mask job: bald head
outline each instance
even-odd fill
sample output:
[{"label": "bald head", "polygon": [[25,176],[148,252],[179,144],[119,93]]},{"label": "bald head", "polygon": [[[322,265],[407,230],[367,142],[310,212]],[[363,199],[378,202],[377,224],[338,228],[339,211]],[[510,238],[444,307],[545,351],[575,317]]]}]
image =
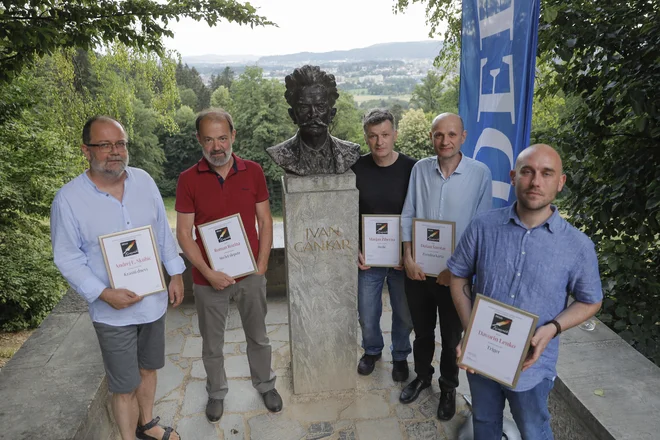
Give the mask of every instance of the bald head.
[{"label": "bald head", "polygon": [[522,212],[536,212],[543,211],[547,213],[551,213],[549,206],[556,196],[562,189],[566,181],[566,177],[563,173],[561,158],[555,149],[548,145],[542,144],[537,144],[524,149],[518,156],[514,169],[510,174],[518,202],[518,215]]},{"label": "bald head", "polygon": [[453,122],[458,122],[460,125],[460,131],[464,131],[464,124],[462,119],[459,115],[452,113],[446,112],[438,115],[433,119],[432,124],[431,131],[435,131],[437,124],[441,121],[446,120],[450,120]]},{"label": "bald head", "polygon": [[563,174],[563,167],[561,158],[558,152],[552,147],[546,144],[535,144],[526,148],[518,155],[515,166],[515,170],[519,170],[531,160],[537,159],[541,159],[548,164],[553,164],[552,168],[559,174]]}]

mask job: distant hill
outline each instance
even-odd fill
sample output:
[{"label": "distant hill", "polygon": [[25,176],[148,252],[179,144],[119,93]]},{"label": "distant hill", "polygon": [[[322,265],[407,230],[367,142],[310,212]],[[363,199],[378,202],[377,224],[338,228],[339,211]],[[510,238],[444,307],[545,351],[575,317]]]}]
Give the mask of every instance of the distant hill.
[{"label": "distant hill", "polygon": [[192,65],[215,64],[221,64],[225,65],[227,64],[254,63],[261,57],[253,55],[228,55],[206,54],[207,55],[187,56],[182,56],[182,61],[187,64]]},{"label": "distant hill", "polygon": [[421,41],[415,42],[383,43],[363,48],[347,50],[317,53],[311,52],[303,52],[285,55],[267,56],[259,58],[259,64],[265,64],[316,61],[314,62],[347,60],[348,61],[402,59],[434,59],[438,54],[442,45],[441,41]]}]

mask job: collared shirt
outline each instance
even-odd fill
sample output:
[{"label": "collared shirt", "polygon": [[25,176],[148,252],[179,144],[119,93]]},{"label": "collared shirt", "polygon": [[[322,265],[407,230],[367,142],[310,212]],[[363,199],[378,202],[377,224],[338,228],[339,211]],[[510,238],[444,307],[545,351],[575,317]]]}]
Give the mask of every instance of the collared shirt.
[{"label": "collared shirt", "polygon": [[336,155],[334,143],[333,143],[329,133],[322,147],[316,149],[309,146],[303,141],[302,137],[298,134],[300,146],[299,166],[312,170],[312,174],[317,174],[321,172],[326,172],[330,170],[336,173]]},{"label": "collared shirt", "polygon": [[[177,185],[175,208],[177,212],[195,214],[194,227],[238,213],[240,214],[254,258],[258,261],[259,251],[259,238],[256,226],[256,204],[269,200],[269,195],[264,174],[260,165],[252,161],[242,159],[232,153],[234,161],[232,168],[224,179],[210,167],[208,161],[204,158],[190,168],[180,174]],[[193,267],[193,280],[196,285],[210,285],[197,268]],[[207,255],[201,238],[201,234],[197,234],[196,241],[204,259],[209,264]]]},{"label": "collared shirt", "polygon": [[170,275],[182,274],[185,269],[185,265],[177,250],[177,246],[169,225],[161,196],[155,183],[148,173],[138,168],[127,167],[122,201],[99,189],[84,172],[62,187],[55,196],[51,209],[51,237],[54,255],[54,262],[71,287],[87,300],[92,321],[118,326],[148,323],[158,319],[166,312],[168,295],[166,291],[144,297],[140,302],[118,311],[98,298],[104,289],[111,286],[99,242],[99,236],[145,226],[151,225],[157,242],[160,259]]},{"label": "collared shirt", "polygon": [[[493,210],[475,217],[466,230],[454,253],[448,262],[449,270],[458,277],[469,278],[476,274],[476,282],[473,291],[539,316],[538,327],[557,317],[566,308],[569,294],[573,294],[577,301],[592,304],[600,302],[603,296],[596,253],[592,241],[584,234],[562,218],[554,206],[552,215],[542,224],[529,230],[518,217],[514,206]],[[560,338],[553,338],[535,364],[521,374],[515,391],[529,390],[546,378],[555,378]]]},{"label": "collared shirt", "polygon": [[413,218],[432,220],[452,221],[456,223],[456,244],[472,218],[476,214],[490,209],[492,205],[492,181],[490,169],[483,163],[462,155],[461,161],[452,175],[444,177],[438,163],[437,156],[429,157],[418,161],[413,168],[402,213],[402,241],[412,241],[412,222]]}]

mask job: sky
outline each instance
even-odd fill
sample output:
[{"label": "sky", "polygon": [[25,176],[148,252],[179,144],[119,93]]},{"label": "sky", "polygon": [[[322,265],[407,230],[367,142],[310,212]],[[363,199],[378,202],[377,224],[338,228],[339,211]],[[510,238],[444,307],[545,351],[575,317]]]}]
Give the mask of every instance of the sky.
[{"label": "sky", "polygon": [[409,6],[405,13],[394,14],[392,8],[396,0],[251,0],[251,4],[258,9],[257,13],[276,23],[280,27],[250,27],[222,22],[212,28],[205,23],[186,18],[178,22],[170,22],[174,37],[165,40],[166,48],[177,50],[183,56],[215,54],[224,55],[280,55],[306,51],[322,52],[366,47],[377,43],[420,41],[427,40],[430,28],[426,23],[424,5],[416,4]]}]

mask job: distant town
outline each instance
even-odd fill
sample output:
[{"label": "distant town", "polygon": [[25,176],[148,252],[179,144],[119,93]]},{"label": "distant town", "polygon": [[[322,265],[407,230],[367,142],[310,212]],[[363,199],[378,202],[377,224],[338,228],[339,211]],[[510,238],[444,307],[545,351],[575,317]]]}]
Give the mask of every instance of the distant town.
[{"label": "distant town", "polygon": [[283,82],[285,76],[295,68],[305,64],[319,65],[326,71],[335,75],[339,90],[349,91],[358,103],[371,99],[387,97],[408,102],[414,88],[433,68],[433,62],[442,46],[440,41],[424,41],[422,42],[394,43],[379,44],[365,48],[319,53],[308,52],[286,55],[259,57],[246,55],[226,57],[215,55],[182,57],[182,61],[198,71],[203,81],[210,83],[212,75],[218,75],[228,66],[238,75],[243,72],[246,66],[258,66],[263,69],[263,78],[272,78]]}]

